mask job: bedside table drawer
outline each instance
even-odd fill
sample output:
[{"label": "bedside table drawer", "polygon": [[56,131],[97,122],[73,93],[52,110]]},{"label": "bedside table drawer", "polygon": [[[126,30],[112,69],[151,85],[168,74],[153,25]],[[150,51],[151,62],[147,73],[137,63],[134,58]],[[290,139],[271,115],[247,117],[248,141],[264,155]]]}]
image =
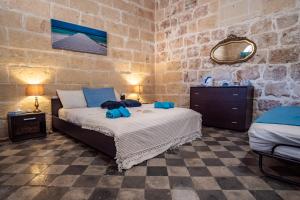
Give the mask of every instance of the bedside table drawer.
[{"label": "bedside table drawer", "polygon": [[46,125],[45,114],[43,113],[36,113],[32,114],[25,114],[21,115],[11,116],[8,117],[9,127],[9,135],[11,140],[14,141],[19,141],[21,140],[33,138],[46,136]]}]

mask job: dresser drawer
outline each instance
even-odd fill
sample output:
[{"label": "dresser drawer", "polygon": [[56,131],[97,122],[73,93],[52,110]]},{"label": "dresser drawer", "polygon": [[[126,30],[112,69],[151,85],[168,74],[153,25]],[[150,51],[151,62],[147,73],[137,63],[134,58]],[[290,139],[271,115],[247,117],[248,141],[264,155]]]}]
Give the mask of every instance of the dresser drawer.
[{"label": "dresser drawer", "polygon": [[26,139],[38,137],[42,137],[46,136],[46,126],[45,113],[39,113],[29,114],[25,113],[27,114],[17,115],[8,115],[9,132],[9,136],[12,141],[20,141]]},{"label": "dresser drawer", "polygon": [[202,120],[204,126],[212,126],[214,127],[231,129],[240,131],[244,131],[248,129],[251,123],[252,115],[252,111],[253,87],[192,87],[190,90],[190,108],[202,114]]},{"label": "dresser drawer", "polygon": [[231,88],[200,88],[202,89],[196,88],[191,88],[190,94],[192,98],[193,98],[199,101],[204,100],[204,101],[209,100],[229,101],[237,101],[241,99],[246,99],[247,97],[247,88],[243,88],[233,87]]}]

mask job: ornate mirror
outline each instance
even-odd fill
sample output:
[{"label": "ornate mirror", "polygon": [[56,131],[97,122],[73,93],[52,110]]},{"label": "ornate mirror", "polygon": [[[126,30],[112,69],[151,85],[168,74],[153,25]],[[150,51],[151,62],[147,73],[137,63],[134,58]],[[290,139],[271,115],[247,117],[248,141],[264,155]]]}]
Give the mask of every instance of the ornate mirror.
[{"label": "ornate mirror", "polygon": [[257,48],[255,43],[245,37],[238,37],[235,35],[229,35],[228,37],[217,44],[211,51],[210,56],[213,61],[219,64],[232,64],[237,63],[244,62],[250,59],[255,53]]}]

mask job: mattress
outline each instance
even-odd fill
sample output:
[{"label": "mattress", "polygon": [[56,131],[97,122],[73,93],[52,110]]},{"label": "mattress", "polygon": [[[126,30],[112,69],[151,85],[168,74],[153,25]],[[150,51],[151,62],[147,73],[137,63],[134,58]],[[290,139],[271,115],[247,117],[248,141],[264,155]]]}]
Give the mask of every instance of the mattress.
[{"label": "mattress", "polygon": [[109,119],[105,117],[106,109],[96,108],[59,109],[59,118],[78,125],[86,129],[97,131],[108,136],[114,137],[117,153],[116,158],[119,169],[127,169],[145,160],[160,154],[170,148],[175,147],[201,137],[201,115],[193,110],[184,108],[160,109],[155,109],[153,104],[144,104],[140,107],[132,108],[128,108],[131,114],[130,118],[125,118]]},{"label": "mattress", "polygon": [[[274,145],[279,144],[293,145],[300,146],[300,126],[296,126],[276,124],[258,123],[253,123],[250,128],[248,132],[249,138],[249,143],[252,150],[260,151],[261,152],[270,153]],[[275,149],[275,154],[300,160],[300,148],[280,146]]]}]

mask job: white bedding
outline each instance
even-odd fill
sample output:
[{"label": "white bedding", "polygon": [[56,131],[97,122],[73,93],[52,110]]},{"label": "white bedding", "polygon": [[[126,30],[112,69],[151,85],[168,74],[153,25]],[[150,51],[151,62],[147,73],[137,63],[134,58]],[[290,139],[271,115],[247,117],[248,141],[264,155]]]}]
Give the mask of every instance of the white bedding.
[{"label": "white bedding", "polygon": [[98,131],[106,135],[114,137],[117,151],[116,157],[119,170],[124,169],[128,169],[133,166],[155,156],[160,154],[168,149],[185,143],[201,137],[201,115],[193,110],[183,108],[163,109],[157,109],[153,108],[153,104],[145,104],[141,107],[135,108],[128,108],[131,113],[129,118],[108,119],[105,117],[106,109],[96,108],[61,109],[59,111],[59,117],[64,120],[79,125],[83,128]]},{"label": "white bedding", "polygon": [[[268,153],[271,152],[272,148],[275,144],[285,144],[296,145],[300,146],[300,126],[295,126],[276,124],[257,123],[253,123],[250,128],[248,132],[249,137],[249,141],[251,149]],[[300,149],[291,147],[279,147],[275,149],[275,154],[278,154],[298,159],[300,160]]]}]

